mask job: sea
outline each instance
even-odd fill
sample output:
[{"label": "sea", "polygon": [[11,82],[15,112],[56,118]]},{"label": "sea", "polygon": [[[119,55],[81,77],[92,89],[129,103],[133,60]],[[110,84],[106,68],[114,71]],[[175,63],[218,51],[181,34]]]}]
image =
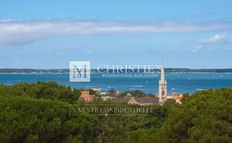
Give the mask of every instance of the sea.
[{"label": "sea", "polygon": [[[42,81],[46,82],[50,81],[54,81],[60,84],[74,88],[82,88],[86,89],[97,88],[101,88],[102,92],[106,92],[113,89],[121,92],[125,91],[140,90],[146,93],[158,94],[158,83],[161,75],[157,74],[152,76],[109,76],[99,73],[91,74],[91,82],[69,82],[69,74],[13,74],[0,74],[0,84],[8,85],[12,85],[16,83],[22,82],[26,82],[33,83],[33,82]],[[168,92],[169,94],[174,93],[193,93],[201,90],[212,89],[216,89],[225,87],[226,88],[232,88],[232,73],[219,73],[211,72],[207,73],[165,73],[165,78],[167,82]]]}]

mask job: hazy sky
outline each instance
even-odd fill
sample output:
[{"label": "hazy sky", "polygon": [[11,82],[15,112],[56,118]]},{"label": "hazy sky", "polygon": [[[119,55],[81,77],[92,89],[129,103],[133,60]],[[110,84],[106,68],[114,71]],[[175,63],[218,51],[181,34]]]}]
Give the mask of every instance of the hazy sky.
[{"label": "hazy sky", "polygon": [[105,64],[159,64],[163,63],[168,67],[209,68],[232,68],[232,0],[136,0],[51,0],[0,0],[0,68],[68,68],[69,60],[89,60],[93,66]]}]

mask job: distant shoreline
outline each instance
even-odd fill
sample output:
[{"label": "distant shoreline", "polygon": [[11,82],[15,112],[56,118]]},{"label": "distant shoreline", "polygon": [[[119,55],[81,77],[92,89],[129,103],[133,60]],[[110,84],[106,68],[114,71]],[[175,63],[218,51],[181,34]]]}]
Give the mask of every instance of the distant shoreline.
[{"label": "distant shoreline", "polygon": [[[4,68],[0,69],[0,74],[67,74],[69,73],[69,69],[19,69],[7,68]],[[218,69],[198,69],[180,68],[167,68],[166,67],[165,72],[170,73],[232,73],[232,68]],[[92,68],[91,73],[97,73],[97,70]],[[142,73],[145,71],[142,69],[140,69],[140,73]],[[155,69],[154,72],[158,72],[161,70]],[[108,72],[111,73],[113,72]]]}]

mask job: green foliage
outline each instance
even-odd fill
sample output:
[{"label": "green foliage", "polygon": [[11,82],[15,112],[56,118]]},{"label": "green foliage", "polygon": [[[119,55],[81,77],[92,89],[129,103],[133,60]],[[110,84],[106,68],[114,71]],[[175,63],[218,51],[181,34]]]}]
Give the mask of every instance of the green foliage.
[{"label": "green foliage", "polygon": [[73,105],[66,103],[53,100],[38,99],[34,99],[30,97],[18,96],[0,96],[0,143],[19,143],[26,142],[24,143],[37,142],[43,142],[47,143],[58,142],[62,143],[69,142],[77,141],[84,142],[91,140],[94,133],[94,126],[96,126],[97,121],[95,117],[88,115],[81,114],[77,112]]},{"label": "green foliage", "polygon": [[[192,95],[185,95],[184,99],[181,105],[171,106],[170,111],[169,109],[168,115],[164,122],[162,127],[158,131],[150,133],[148,129],[145,134],[140,137],[143,138],[145,137],[150,138],[147,142],[168,143],[228,143],[232,141],[232,111],[231,113],[232,105],[232,89],[222,89],[220,90],[209,90],[196,93]],[[146,141],[137,141],[144,143]]]},{"label": "green foliage", "polygon": [[[52,143],[84,143],[88,142],[95,143],[149,143],[153,142],[158,143],[230,143],[232,140],[232,89],[225,89],[201,91],[192,95],[185,94],[181,104],[176,104],[174,100],[168,100],[162,105],[155,105],[149,106],[153,111],[149,114],[116,114],[111,112],[106,115],[100,115],[84,113],[80,113],[76,107],[88,106],[92,106],[96,107],[105,106],[129,107],[132,105],[122,104],[115,104],[108,101],[103,101],[99,96],[92,103],[87,103],[78,98],[80,94],[80,90],[73,89],[51,82],[37,82],[35,83],[21,83],[10,86],[0,85],[0,143]],[[134,96],[144,96],[145,94],[139,91],[134,91],[130,93]]]},{"label": "green foliage", "polygon": [[8,86],[0,85],[0,95],[5,95],[24,96],[29,96],[37,98],[52,99],[56,99],[73,103],[77,101],[80,95],[80,91],[75,89],[73,91],[71,88],[63,86],[64,85],[59,85],[55,82],[39,82],[41,81],[34,83],[31,84],[22,82],[23,83],[18,83],[12,86]]},{"label": "green foliage", "polygon": [[148,95],[147,95],[143,92],[139,90],[136,90],[132,91],[126,91],[121,93],[120,96],[123,97],[127,96],[128,93],[135,97],[139,97],[150,96]]},{"label": "green foliage", "polygon": [[95,91],[91,89],[89,89],[89,94],[92,95],[99,96],[98,92]]}]

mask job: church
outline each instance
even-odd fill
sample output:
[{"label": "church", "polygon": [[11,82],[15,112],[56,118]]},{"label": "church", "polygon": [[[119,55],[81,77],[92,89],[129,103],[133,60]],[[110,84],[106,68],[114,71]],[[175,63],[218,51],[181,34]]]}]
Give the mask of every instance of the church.
[{"label": "church", "polygon": [[165,76],[164,65],[162,65],[161,72],[161,77],[159,81],[159,90],[158,88],[159,93],[158,91],[159,103],[163,104],[161,103],[163,103],[168,99],[175,99],[177,103],[181,103],[181,100],[183,96],[183,94],[169,94],[168,96],[167,89],[167,81],[165,80]]},{"label": "church", "polygon": [[133,97],[132,95],[122,98],[114,98],[111,100],[115,103],[124,103],[136,105],[143,105],[141,106],[147,105],[158,104],[162,104],[168,99],[174,99],[177,103],[181,103],[181,100],[183,96],[183,94],[168,94],[167,91],[167,82],[165,78],[165,74],[164,65],[162,65],[161,70],[161,76],[159,81],[158,94],[156,96],[150,97]]}]

